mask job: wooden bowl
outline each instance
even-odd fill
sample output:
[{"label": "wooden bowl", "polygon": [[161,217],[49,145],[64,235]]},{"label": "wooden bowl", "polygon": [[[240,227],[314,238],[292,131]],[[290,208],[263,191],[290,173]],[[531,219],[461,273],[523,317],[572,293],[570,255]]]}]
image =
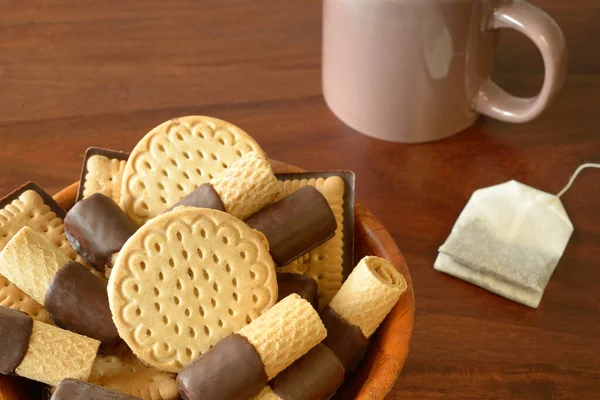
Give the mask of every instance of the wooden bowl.
[{"label": "wooden bowl", "polygon": [[[347,377],[335,398],[342,399],[354,398],[368,400],[383,399],[392,388],[401,371],[407,356],[414,324],[415,302],[412,282],[409,271],[402,255],[390,234],[368,209],[356,201],[355,208],[355,260],[359,260],[366,255],[375,255],[387,259],[401,272],[407,281],[408,288],[376,333],[372,339],[368,353],[355,373]],[[8,399],[15,400],[33,400],[30,388],[23,384],[23,380],[0,376],[0,400]],[[56,194],[54,198],[66,211],[74,205],[79,183],[75,183]],[[276,161],[272,161],[273,168],[276,173],[293,172],[301,172],[301,169]]]}]

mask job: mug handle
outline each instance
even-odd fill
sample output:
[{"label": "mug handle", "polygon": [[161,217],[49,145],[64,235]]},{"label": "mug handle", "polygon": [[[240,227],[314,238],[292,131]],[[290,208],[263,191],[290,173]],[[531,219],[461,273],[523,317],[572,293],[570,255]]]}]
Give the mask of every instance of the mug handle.
[{"label": "mug handle", "polygon": [[487,80],[480,89],[474,100],[473,108],[480,113],[499,120],[516,123],[527,122],[537,117],[547,106],[560,89],[565,79],[567,60],[566,45],[564,35],[560,28],[550,16],[542,10],[526,2],[518,0],[504,2],[496,8],[487,24],[487,29],[492,30],[503,28],[509,28],[517,30],[527,36],[538,48],[543,58],[545,73],[542,89],[537,96],[526,98],[513,96],[507,93],[491,80]]}]

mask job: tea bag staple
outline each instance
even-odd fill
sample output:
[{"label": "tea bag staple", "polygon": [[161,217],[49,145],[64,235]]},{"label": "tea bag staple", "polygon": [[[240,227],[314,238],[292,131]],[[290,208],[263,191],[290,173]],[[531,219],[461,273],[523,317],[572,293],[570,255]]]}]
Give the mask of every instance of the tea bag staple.
[{"label": "tea bag staple", "polygon": [[585,168],[600,168],[600,164],[584,164],[577,169],[564,189],[557,195],[547,193],[513,180],[505,183],[475,191],[457,220],[448,239],[439,249],[439,254],[434,265],[435,269],[477,285],[501,296],[533,308],[538,307],[546,286],[567,245],[574,228],[559,198],[570,188],[578,174]]}]

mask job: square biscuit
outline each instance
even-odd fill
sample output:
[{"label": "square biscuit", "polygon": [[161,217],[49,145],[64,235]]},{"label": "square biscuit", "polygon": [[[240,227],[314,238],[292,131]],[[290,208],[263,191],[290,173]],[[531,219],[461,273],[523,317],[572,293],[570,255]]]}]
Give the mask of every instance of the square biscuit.
[{"label": "square biscuit", "polygon": [[[30,182],[11,193],[0,201],[0,251],[4,248],[10,239],[22,228],[26,226],[43,236],[47,240],[61,250],[71,259],[75,259],[77,255],[67,240],[64,234],[64,228],[62,220],[66,212],[37,184]],[[41,322],[52,323],[51,319],[42,306],[6,279],[4,276],[0,275],[0,305],[23,311]]]},{"label": "square biscuit", "polygon": [[335,216],[338,225],[334,237],[306,254],[287,265],[278,268],[278,272],[299,273],[314,278],[318,284],[319,306],[320,310],[327,305],[340,288],[344,280],[349,274],[353,267],[354,215],[354,173],[347,171],[334,172],[319,172],[275,174],[283,187],[278,200],[289,195],[302,187],[309,185],[318,189],[327,200]]},{"label": "square biscuit", "polygon": [[78,192],[76,201],[79,201],[95,193],[101,193],[111,198],[119,205],[121,194],[120,196],[123,173],[129,153],[95,147],[90,147],[86,151],[82,168]]}]

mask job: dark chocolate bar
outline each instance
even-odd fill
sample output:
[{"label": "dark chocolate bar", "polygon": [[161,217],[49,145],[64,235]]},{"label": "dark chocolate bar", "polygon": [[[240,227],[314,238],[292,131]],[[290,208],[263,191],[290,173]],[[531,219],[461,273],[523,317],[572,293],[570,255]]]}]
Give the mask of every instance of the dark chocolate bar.
[{"label": "dark chocolate bar", "polygon": [[277,179],[281,181],[309,179],[328,178],[334,176],[339,176],[344,182],[343,209],[343,276],[344,281],[352,271],[354,267],[354,215],[355,193],[355,174],[351,171],[318,171],[316,172],[284,173],[276,174]]},{"label": "dark chocolate bar", "polygon": [[277,273],[278,293],[278,302],[293,293],[295,293],[312,304],[313,308],[317,309],[318,305],[318,287],[317,283],[313,278],[299,274],[293,273]]},{"label": "dark chocolate bar", "polygon": [[263,233],[268,241],[271,255],[278,266],[284,266],[319,245],[330,239],[334,236],[337,224],[334,214],[324,196],[315,188],[311,186],[305,186],[286,197],[264,208],[245,221],[250,227]]},{"label": "dark chocolate bar", "polygon": [[75,261],[70,261],[63,266],[54,277],[46,293],[44,306],[58,326],[101,341],[103,350],[108,350],[114,347],[120,340],[118,332],[113,322],[107,295],[107,282],[103,279],[92,274],[81,264]]},{"label": "dark chocolate bar", "polygon": [[179,206],[189,206],[194,207],[214,209],[226,212],[225,207],[219,195],[210,183],[204,183],[167,210],[167,212],[170,211]]},{"label": "dark chocolate bar", "polygon": [[177,384],[179,392],[184,400],[229,400],[248,399],[259,393],[267,383],[267,376],[259,354],[246,338],[236,333],[218,342],[214,347],[185,367],[177,376]]},{"label": "dark chocolate bar", "polygon": [[285,370],[276,376],[269,384],[273,392],[282,399],[289,400],[320,400],[329,399],[343,383],[345,372],[344,368],[341,362],[331,350],[322,344],[318,344],[306,354],[291,365]]},{"label": "dark chocolate bar", "polygon": [[112,255],[120,250],[127,240],[137,229],[136,225],[119,207],[111,198],[100,193],[96,193],[75,204],[67,214],[64,220],[65,234],[74,249],[91,265],[103,272],[106,265],[110,265]]},{"label": "dark chocolate bar", "polygon": [[76,203],[83,199],[83,194],[85,187],[85,182],[86,176],[88,172],[87,165],[89,158],[97,155],[106,157],[110,159],[115,159],[124,161],[129,158],[130,153],[96,147],[91,147],[86,150],[84,157],[83,164],[80,176],[79,186],[77,195],[76,199]]},{"label": "dark chocolate bar", "polygon": [[35,191],[42,198],[44,203],[50,208],[50,210],[56,214],[58,218],[63,219],[65,218],[66,212],[54,199],[35,182],[29,182],[24,185],[10,193],[6,196],[0,200],[0,209],[4,208],[13,201],[26,191],[31,190]]},{"label": "dark chocolate bar", "polygon": [[23,312],[0,306],[0,374],[12,374],[24,358],[28,348],[33,325],[33,321],[31,317]]},{"label": "dark chocolate bar", "polygon": [[333,351],[334,354],[339,358],[347,372],[353,372],[365,355],[369,342],[360,329],[360,328],[346,321],[341,316],[327,305],[320,313],[321,319],[327,330],[327,336],[322,343]]},{"label": "dark chocolate bar", "polygon": [[65,379],[60,382],[50,400],[140,400],[140,398],[129,395],[113,390],[112,390],[86,382],[74,379]]}]

